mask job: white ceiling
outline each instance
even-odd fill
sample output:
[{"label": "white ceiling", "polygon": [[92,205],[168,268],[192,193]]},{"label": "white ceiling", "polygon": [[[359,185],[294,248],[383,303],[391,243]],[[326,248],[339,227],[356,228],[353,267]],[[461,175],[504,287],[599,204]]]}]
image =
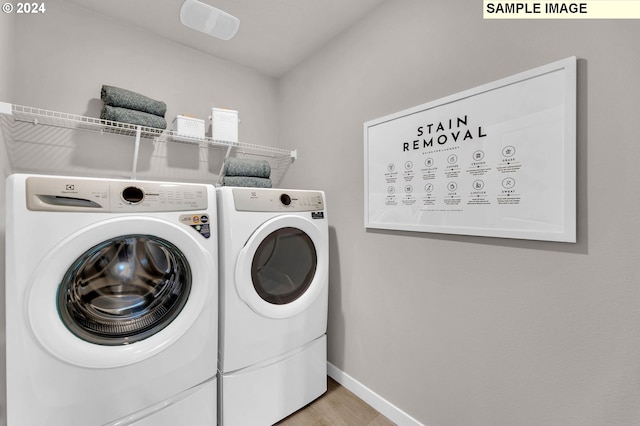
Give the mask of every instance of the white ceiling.
[{"label": "white ceiling", "polygon": [[163,37],[212,55],[253,68],[270,76],[279,77],[380,5],[385,0],[201,0],[202,2],[226,11],[240,19],[240,28],[235,37],[228,41],[220,40],[185,27],[181,24],[178,16],[183,0],[63,0],[75,5],[142,28]]}]

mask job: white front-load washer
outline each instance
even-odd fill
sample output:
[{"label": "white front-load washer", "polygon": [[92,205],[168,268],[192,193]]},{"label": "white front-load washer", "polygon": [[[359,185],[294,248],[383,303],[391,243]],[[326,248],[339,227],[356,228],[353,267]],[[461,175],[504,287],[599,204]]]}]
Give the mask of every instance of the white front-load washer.
[{"label": "white front-load washer", "polygon": [[218,366],[219,370],[218,416],[220,425],[271,425],[312,401],[326,391],[326,337],[328,298],[328,221],[324,193],[320,191],[221,187],[217,189],[220,267],[219,292],[220,305]]},{"label": "white front-load washer", "polygon": [[215,425],[216,419],[217,379],[217,246],[215,189],[211,185],[28,175],[11,175],[7,180],[6,295],[6,328],[7,424],[13,426],[125,426]]}]

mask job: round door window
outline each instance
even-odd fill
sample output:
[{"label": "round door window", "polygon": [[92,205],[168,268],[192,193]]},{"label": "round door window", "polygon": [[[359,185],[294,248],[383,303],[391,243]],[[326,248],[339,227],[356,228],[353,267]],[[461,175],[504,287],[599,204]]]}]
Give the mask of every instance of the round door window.
[{"label": "round door window", "polygon": [[57,304],[59,313],[64,324],[76,336],[91,343],[114,346],[133,343],[144,339],[162,330],[176,318],[186,303],[191,289],[191,271],[185,255],[173,244],[161,238],[148,235],[125,235],[108,240],[93,247],[81,255],[66,272],[58,290]]},{"label": "round door window", "polygon": [[316,271],[317,261],[317,255],[315,247],[310,237],[300,229],[291,227],[285,227],[272,232],[262,241],[257,249],[252,262],[251,275],[254,288],[262,299],[272,304],[281,305],[293,302],[305,293],[312,282]]}]

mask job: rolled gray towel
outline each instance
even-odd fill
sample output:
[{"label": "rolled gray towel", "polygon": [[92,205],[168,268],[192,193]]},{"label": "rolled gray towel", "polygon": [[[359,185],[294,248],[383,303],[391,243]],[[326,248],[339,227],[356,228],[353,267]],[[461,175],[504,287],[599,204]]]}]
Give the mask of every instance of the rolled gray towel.
[{"label": "rolled gray towel", "polygon": [[155,100],[131,91],[113,86],[103,85],[101,91],[101,98],[106,105],[140,111],[159,116],[164,118],[167,108],[165,102]]},{"label": "rolled gray towel", "polygon": [[265,178],[269,178],[270,176],[271,168],[269,162],[265,160],[259,160],[229,157],[224,160],[223,174],[226,176],[243,176]]},{"label": "rolled gray towel", "polygon": [[156,115],[134,110],[124,108],[114,107],[108,105],[104,105],[101,114],[100,118],[106,120],[154,128],[161,129],[166,129],[167,124],[165,119]]},{"label": "rolled gray towel", "polygon": [[247,187],[268,188],[272,188],[272,183],[271,179],[267,178],[254,177],[248,176],[224,176],[222,181],[224,186]]}]

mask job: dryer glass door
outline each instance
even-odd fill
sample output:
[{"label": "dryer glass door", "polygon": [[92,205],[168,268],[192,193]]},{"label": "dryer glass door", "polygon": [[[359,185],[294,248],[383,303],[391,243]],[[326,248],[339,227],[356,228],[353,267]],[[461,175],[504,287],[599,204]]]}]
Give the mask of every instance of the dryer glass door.
[{"label": "dryer glass door", "polygon": [[235,275],[235,284],[238,295],[255,312],[268,318],[287,318],[301,313],[315,302],[318,296],[326,291],[328,283],[328,239],[325,227],[310,219],[292,215],[281,215],[264,222],[249,238],[238,254]]},{"label": "dryer glass door", "polygon": [[317,264],[317,252],[312,240],[304,231],[293,227],[283,227],[269,234],[259,245],[252,261],[251,274],[253,285],[259,296],[264,300],[272,304],[281,305],[293,302],[306,292],[314,278]]},{"label": "dryer glass door", "polygon": [[174,245],[168,241],[153,235],[124,235],[107,240],[87,250],[69,267],[59,287],[58,294],[58,310],[65,326],[78,337],[88,342],[103,345],[118,345],[129,344],[146,338],[160,331],[175,319],[187,302],[191,286],[191,270],[184,254]]}]

